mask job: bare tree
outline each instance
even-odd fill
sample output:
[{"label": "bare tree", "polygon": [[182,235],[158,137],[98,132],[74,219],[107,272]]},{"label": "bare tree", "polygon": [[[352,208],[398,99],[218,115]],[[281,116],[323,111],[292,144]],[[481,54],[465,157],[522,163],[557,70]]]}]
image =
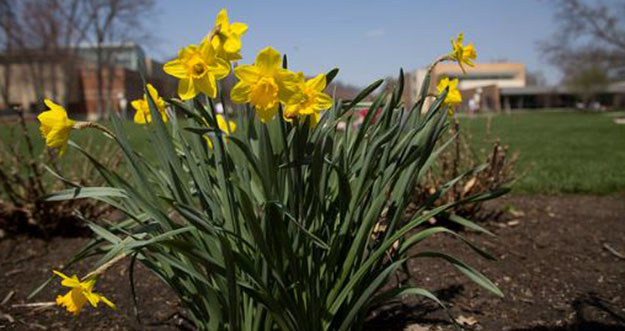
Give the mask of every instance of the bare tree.
[{"label": "bare tree", "polygon": [[[33,91],[38,100],[43,99],[45,91],[50,91],[53,98],[59,98],[62,103],[67,103],[78,64],[84,62],[79,53],[83,43],[95,44],[98,110],[100,115],[104,115],[110,96],[110,88],[114,78],[113,71],[115,52],[105,49],[104,45],[108,43],[123,43],[129,41],[146,39],[149,34],[143,25],[146,17],[152,17],[154,5],[154,0],[0,0],[0,45],[6,58],[13,54],[19,54],[19,61],[27,66]],[[12,79],[10,69],[11,65],[7,62],[4,69],[5,82],[2,87],[2,97],[8,101],[8,85]],[[57,89],[60,85],[64,87],[62,97]],[[104,81],[105,72],[108,72],[109,84]],[[59,77],[63,77],[62,85],[56,83]]]},{"label": "bare tree", "polygon": [[528,70],[526,73],[526,85],[531,86],[546,86],[547,82],[544,73],[540,70]]},{"label": "bare tree", "polygon": [[596,101],[598,95],[609,85],[610,81],[606,69],[597,64],[593,64],[582,67],[565,77],[564,84],[579,96],[580,100],[585,104],[589,104],[591,102]]},{"label": "bare tree", "polygon": [[577,68],[582,68],[586,69],[590,66],[625,66],[625,1],[614,1],[606,2],[600,1],[586,2],[579,0],[552,0],[555,10],[555,18],[559,25],[553,35],[548,39],[539,42],[539,48],[551,63],[561,70],[565,75],[570,74]]},{"label": "bare tree", "polygon": [[[0,29],[4,43],[4,54],[8,59],[5,64],[5,85],[9,85],[12,79],[10,71],[12,61],[18,60],[24,64],[30,76],[30,83],[38,100],[43,99],[46,82],[53,98],[58,98],[64,103],[68,101],[69,88],[65,88],[63,96],[59,95],[58,87],[70,85],[75,64],[77,47],[85,40],[90,24],[84,14],[84,6],[82,0],[25,0],[21,1],[3,0],[3,14],[0,18]],[[8,86],[4,86],[6,93],[5,99],[8,99]],[[62,84],[57,84],[59,76],[63,77]]]},{"label": "bare tree", "polygon": [[[108,113],[107,109],[109,106],[111,86],[114,78],[114,72],[113,72],[115,53],[114,51],[105,52],[103,45],[106,43],[111,43],[116,42],[122,44],[128,41],[145,36],[145,31],[142,22],[139,18],[145,18],[150,16],[154,6],[153,0],[86,0],[85,3],[88,8],[88,12],[92,25],[92,40],[96,48],[96,63],[97,79],[98,101],[98,114],[102,116]],[[107,74],[108,82],[105,86],[104,75],[105,71]]]},{"label": "bare tree", "polygon": [[[14,15],[13,8],[14,6],[13,1],[7,0],[0,0],[0,48],[6,53],[10,53],[12,49],[11,34],[12,34],[11,27],[6,23],[12,19]],[[3,75],[0,87],[0,96],[2,99],[4,104],[8,106],[10,101],[9,100],[11,66],[6,63],[0,63],[3,67]],[[7,26],[7,29],[1,28]]]},{"label": "bare tree", "polygon": [[592,101],[598,93],[609,85],[609,69],[625,66],[625,1],[617,1],[552,0],[555,10],[555,18],[559,25],[553,35],[548,39],[539,42],[538,46],[540,50],[550,63],[560,70],[563,75],[563,83],[572,90],[585,102]]}]

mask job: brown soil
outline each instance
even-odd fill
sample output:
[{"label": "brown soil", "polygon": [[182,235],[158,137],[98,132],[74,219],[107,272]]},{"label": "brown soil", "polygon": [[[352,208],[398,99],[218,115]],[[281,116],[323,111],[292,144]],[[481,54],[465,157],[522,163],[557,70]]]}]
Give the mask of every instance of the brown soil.
[{"label": "brown soil", "polygon": [[[505,294],[503,300],[491,295],[464,277],[451,266],[437,260],[422,260],[411,262],[412,284],[434,291],[449,308],[450,312],[470,330],[558,331],[563,330],[625,330],[625,196],[569,196],[555,197],[535,196],[527,197],[518,196],[499,199],[492,207],[514,206],[519,211],[501,221],[485,224],[498,236],[492,237],[470,232],[465,233],[467,238],[497,258],[496,262],[484,260],[457,241],[445,236],[436,237],[421,245],[419,249],[434,249],[449,252],[482,272],[497,284]],[[69,316],[57,307],[35,309],[13,306],[26,302],[27,295],[51,274],[50,270],[57,268],[71,257],[76,250],[88,241],[83,238],[55,238],[50,241],[25,237],[0,240],[0,330],[133,330],[138,329],[161,330],[179,330],[188,325],[174,295],[154,276],[139,265],[136,272],[139,322],[136,318],[129,281],[129,263],[117,265],[100,282],[97,288],[120,307],[119,313],[106,308],[94,309],[89,308],[76,318]],[[428,301],[409,298],[375,311],[368,322],[367,330],[453,330],[450,320],[439,307]],[[54,301],[55,294],[65,292],[56,282],[28,302]],[[84,273],[86,266],[78,266],[75,272]]]}]

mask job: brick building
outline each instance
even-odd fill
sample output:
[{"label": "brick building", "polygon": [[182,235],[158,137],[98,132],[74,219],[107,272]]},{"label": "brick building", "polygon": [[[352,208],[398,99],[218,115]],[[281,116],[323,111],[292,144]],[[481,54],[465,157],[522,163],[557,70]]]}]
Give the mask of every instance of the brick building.
[{"label": "brick building", "polygon": [[65,106],[73,118],[94,119],[104,117],[112,110],[124,116],[134,113],[129,109],[130,101],[139,98],[144,94],[140,72],[140,66],[145,63],[146,80],[157,88],[164,95],[175,95],[176,80],[162,71],[162,64],[146,57],[140,46],[130,43],[124,44],[102,45],[101,55],[107,65],[102,68],[102,92],[100,97],[98,85],[97,48],[92,46],[81,47],[72,55],[56,51],[53,56],[47,52],[27,51],[0,54],[0,115],[9,115],[13,112],[9,108],[18,107],[36,113],[44,109],[43,98],[50,98]]}]

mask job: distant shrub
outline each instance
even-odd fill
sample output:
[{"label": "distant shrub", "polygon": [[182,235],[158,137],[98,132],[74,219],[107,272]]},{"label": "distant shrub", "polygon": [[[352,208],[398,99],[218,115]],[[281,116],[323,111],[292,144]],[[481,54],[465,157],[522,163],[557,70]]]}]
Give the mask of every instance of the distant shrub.
[{"label": "distant shrub", "polygon": [[[508,190],[519,176],[517,165],[519,157],[519,151],[510,152],[508,145],[502,145],[499,139],[492,143],[489,150],[476,150],[471,144],[471,138],[468,133],[461,131],[451,146],[443,151],[436,160],[436,164],[426,175],[423,182],[419,184],[414,196],[413,205],[417,206],[436,197],[438,206],[462,200],[471,195]],[[456,222],[460,225],[464,224],[464,220],[469,219],[474,222],[496,220],[504,213],[500,209],[485,208],[483,202],[478,202],[458,205],[430,220],[433,224],[439,221],[447,221]],[[438,189],[444,184],[460,176],[461,176],[448,191],[443,194],[438,194]],[[449,136],[454,135],[460,127],[456,122],[455,128],[449,129]]]},{"label": "distant shrub", "polygon": [[[53,152],[38,149],[33,137],[28,132],[27,122],[22,111],[17,110],[18,118],[16,123],[4,126],[9,130],[4,140],[0,140],[0,184],[2,188],[0,195],[0,228],[6,235],[23,234],[44,237],[59,235],[71,236],[88,234],[81,218],[98,219],[112,209],[104,204],[91,200],[72,200],[49,202],[41,199],[44,195],[66,188],[82,186],[102,186],[103,179],[90,164],[82,162],[65,162],[61,166]],[[97,147],[93,138],[89,138],[85,144],[103,155],[110,155],[106,163],[111,167],[118,167],[121,158],[112,153],[113,144],[109,141]],[[61,175],[71,181],[59,181],[54,174]]]}]

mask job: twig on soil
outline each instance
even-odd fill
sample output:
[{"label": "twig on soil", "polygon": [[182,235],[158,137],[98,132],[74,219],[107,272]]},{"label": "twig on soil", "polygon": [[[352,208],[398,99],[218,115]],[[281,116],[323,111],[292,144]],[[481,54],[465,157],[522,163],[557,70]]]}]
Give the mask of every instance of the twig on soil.
[{"label": "twig on soil", "polygon": [[36,328],[42,330],[48,330],[48,328],[47,327],[37,323],[23,323],[25,324],[31,329]]},{"label": "twig on soil", "polygon": [[0,303],[0,305],[4,305],[12,298],[15,293],[15,291],[13,290],[11,290]]},{"label": "twig on soil", "polygon": [[2,260],[0,261],[0,265],[2,265],[9,262],[9,256],[12,255],[12,254],[14,250],[17,245],[10,245],[9,249],[8,249],[4,255]]},{"label": "twig on soil", "polygon": [[7,277],[9,277],[19,273],[23,272],[23,269],[13,269],[13,270],[6,272],[4,276]]},{"label": "twig on soil", "polygon": [[32,254],[30,255],[29,255],[25,257],[19,259],[14,262],[15,265],[16,263],[16,265],[26,261],[30,260],[36,256]]},{"label": "twig on soil", "polygon": [[15,320],[11,315],[0,312],[0,318],[3,319],[7,320],[10,323],[14,323],[15,321]]},{"label": "twig on soil", "polygon": [[56,302],[38,302],[34,303],[16,304],[11,305],[12,308],[32,308],[49,307],[56,306]]},{"label": "twig on soil", "polygon": [[604,243],[603,246],[609,252],[615,256],[623,260],[625,260],[625,255],[617,251],[609,245],[606,243]]}]

